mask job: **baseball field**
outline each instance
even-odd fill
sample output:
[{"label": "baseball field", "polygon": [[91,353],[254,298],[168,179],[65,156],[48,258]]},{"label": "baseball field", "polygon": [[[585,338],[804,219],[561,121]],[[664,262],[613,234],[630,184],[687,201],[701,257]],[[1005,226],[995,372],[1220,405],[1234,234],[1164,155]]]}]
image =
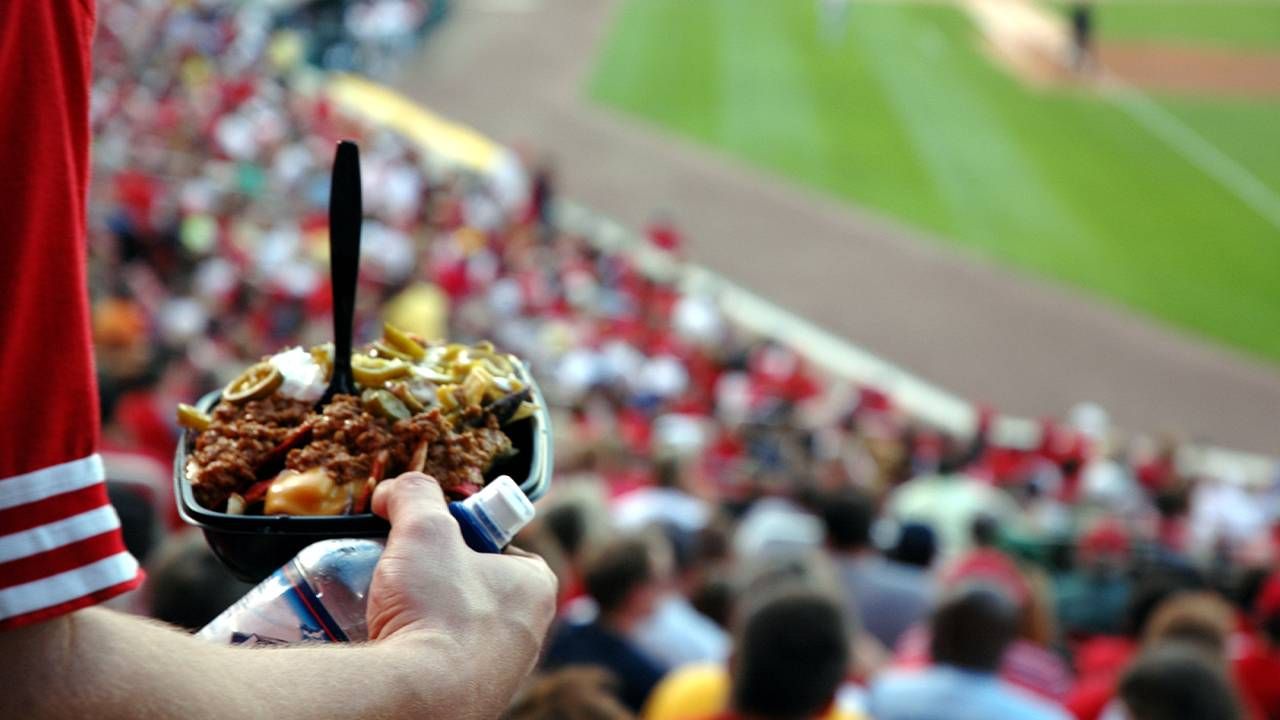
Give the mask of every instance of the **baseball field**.
[{"label": "baseball field", "polygon": [[999,262],[1099,294],[1153,317],[1280,363],[1280,1],[1117,0],[1097,4],[1094,13],[1101,67],[1081,77],[1065,69],[1066,23],[1053,0],[868,0],[845,3],[802,0],[629,0],[617,15],[588,88],[595,101],[831,195],[859,204]]}]

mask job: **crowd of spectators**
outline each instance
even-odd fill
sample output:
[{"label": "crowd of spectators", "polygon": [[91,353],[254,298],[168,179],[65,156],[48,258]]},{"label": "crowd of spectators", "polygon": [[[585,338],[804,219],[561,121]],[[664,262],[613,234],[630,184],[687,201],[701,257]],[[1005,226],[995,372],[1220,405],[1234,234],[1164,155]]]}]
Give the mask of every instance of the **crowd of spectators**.
[{"label": "crowd of spectators", "polygon": [[[152,568],[152,580],[125,606],[195,628],[239,593],[175,517],[169,484],[177,428],[171,409],[222,385],[248,362],[289,345],[324,342],[330,334],[326,231],[330,157],[337,138],[360,142],[366,207],[356,337],[370,337],[383,319],[432,338],[487,339],[527,360],[550,402],[556,437],[556,482],[519,544],[544,556],[560,578],[560,619],[547,643],[541,669],[509,709],[511,718],[1058,718],[1280,718],[1280,591],[1275,493],[1188,472],[1175,438],[1120,437],[1100,407],[1084,404],[1043,425],[1039,444],[1014,449],[994,442],[989,411],[972,437],[955,437],[911,418],[886,393],[827,375],[800,349],[753,335],[730,321],[717,300],[647,276],[628,252],[608,251],[557,225],[553,175],[533,158],[487,175],[444,167],[396,134],[348,118],[325,94],[324,73],[307,64],[310,10],[245,3],[101,0],[93,85],[94,185],[91,197],[90,276],[107,471],[132,550]],[[342,3],[344,19],[430,10],[431,3]],[[332,46],[352,66],[383,52],[380,38],[355,34]],[[679,255],[684,239],[666,217],[648,233],[655,249]]]}]

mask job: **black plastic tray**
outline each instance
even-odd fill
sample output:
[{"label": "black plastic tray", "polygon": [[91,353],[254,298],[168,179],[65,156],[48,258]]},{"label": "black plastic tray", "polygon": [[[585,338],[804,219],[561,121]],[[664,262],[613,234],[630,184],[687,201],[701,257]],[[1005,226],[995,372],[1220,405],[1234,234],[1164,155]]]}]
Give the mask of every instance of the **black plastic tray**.
[{"label": "black plastic tray", "polygon": [[[341,516],[234,515],[207,509],[197,502],[185,474],[188,452],[193,441],[189,432],[184,430],[178,444],[174,466],[175,495],[180,516],[187,522],[202,529],[212,550],[234,575],[246,581],[258,583],[308,545],[324,539],[355,537],[385,537],[390,527],[385,520],[371,513]],[[532,417],[504,427],[518,453],[511,458],[495,464],[485,476],[490,479],[503,475],[511,476],[530,499],[535,502],[549,487],[553,471],[553,459],[550,422],[545,403],[539,388],[522,364],[517,364],[518,375],[528,387],[539,409]],[[207,412],[219,401],[220,392],[212,392],[202,398],[196,406]]]}]

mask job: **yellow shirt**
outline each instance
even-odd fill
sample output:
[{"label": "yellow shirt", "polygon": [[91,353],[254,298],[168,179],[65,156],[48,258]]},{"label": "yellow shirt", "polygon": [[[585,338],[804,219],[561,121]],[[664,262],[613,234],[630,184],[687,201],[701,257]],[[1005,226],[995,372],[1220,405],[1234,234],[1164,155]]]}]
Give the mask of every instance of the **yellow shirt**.
[{"label": "yellow shirt", "polygon": [[[729,706],[730,682],[729,673],[723,665],[711,663],[695,663],[678,668],[667,674],[650,695],[642,714],[643,720],[704,720],[725,712]],[[836,702],[822,720],[866,720],[866,716],[857,705],[861,704],[854,699],[855,693],[838,692]]]}]

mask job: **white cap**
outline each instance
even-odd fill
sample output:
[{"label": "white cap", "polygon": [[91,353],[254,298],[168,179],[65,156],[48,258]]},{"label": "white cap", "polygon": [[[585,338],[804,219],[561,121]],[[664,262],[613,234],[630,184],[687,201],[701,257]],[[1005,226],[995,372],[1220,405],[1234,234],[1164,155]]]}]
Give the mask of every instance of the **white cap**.
[{"label": "white cap", "polygon": [[463,505],[479,519],[497,547],[501,548],[508,544],[517,533],[535,517],[535,508],[524,493],[509,476],[503,475],[491,482],[475,494],[462,501]]}]

